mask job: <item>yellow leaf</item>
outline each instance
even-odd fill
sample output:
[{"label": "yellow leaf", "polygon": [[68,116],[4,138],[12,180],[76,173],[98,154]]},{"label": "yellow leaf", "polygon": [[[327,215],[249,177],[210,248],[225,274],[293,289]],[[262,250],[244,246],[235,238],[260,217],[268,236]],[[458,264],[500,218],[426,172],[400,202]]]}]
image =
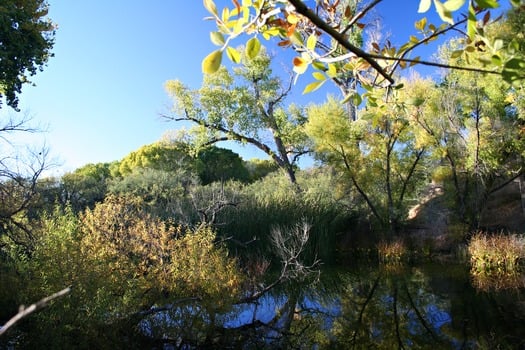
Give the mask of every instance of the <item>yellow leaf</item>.
[{"label": "yellow leaf", "polygon": [[424,30],[425,27],[427,22],[427,18],[425,17],[424,17],[420,20],[415,22],[415,28],[420,31]]},{"label": "yellow leaf", "polygon": [[288,23],[293,24],[297,24],[299,21],[299,17],[296,15],[292,13],[288,15],[287,18]]},{"label": "yellow leaf", "polygon": [[315,49],[317,41],[317,36],[313,32],[308,38],[306,43],[307,49],[312,51]]},{"label": "yellow leaf", "polygon": [[316,81],[307,85],[303,91],[303,94],[306,94],[314,91],[318,89],[322,86],[325,81]]},{"label": "yellow leaf", "polygon": [[448,11],[453,12],[458,10],[464,5],[466,0],[447,0],[443,5]]},{"label": "yellow leaf", "polygon": [[331,78],[333,78],[337,76],[337,70],[335,65],[333,64],[329,64],[328,66],[327,75]]},{"label": "yellow leaf", "polygon": [[438,0],[434,0],[434,4],[436,8],[436,10],[438,14],[443,21],[448,23],[452,25],[454,24],[454,22],[451,11],[445,7],[443,3],[442,3]]},{"label": "yellow leaf", "polygon": [[314,78],[315,79],[319,81],[322,81],[326,80],[326,76],[320,72],[313,72],[312,75]]},{"label": "yellow leaf", "polygon": [[222,54],[221,50],[216,50],[211,53],[207,56],[206,56],[202,62],[202,69],[203,73],[207,74],[211,74],[216,72],[219,68],[221,64],[222,58]]},{"label": "yellow leaf", "polygon": [[241,55],[240,54],[237,50],[233,48],[228,46],[226,50],[227,55],[230,60],[235,63],[239,63],[241,59]]}]

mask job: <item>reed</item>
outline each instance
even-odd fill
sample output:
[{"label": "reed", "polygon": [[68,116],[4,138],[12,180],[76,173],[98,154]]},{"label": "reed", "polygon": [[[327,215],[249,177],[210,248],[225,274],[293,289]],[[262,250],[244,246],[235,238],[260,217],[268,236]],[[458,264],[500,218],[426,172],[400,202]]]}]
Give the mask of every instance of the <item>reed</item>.
[{"label": "reed", "polygon": [[477,232],[471,239],[468,246],[468,251],[470,256],[470,260],[473,271],[479,273],[502,272],[511,272],[518,271],[520,266],[520,261],[525,258],[525,237],[521,235],[507,235],[501,234],[491,235],[481,232]]},{"label": "reed", "polygon": [[395,264],[403,262],[408,256],[408,249],[406,245],[403,241],[399,240],[395,240],[391,242],[382,241],[377,244],[377,249],[379,258],[381,262],[388,264]]}]

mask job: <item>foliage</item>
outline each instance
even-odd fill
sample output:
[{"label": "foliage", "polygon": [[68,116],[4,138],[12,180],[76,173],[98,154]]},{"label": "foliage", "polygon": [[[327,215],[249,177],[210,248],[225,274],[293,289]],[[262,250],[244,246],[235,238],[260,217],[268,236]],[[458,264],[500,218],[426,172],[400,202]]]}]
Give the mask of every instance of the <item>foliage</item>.
[{"label": "foliage", "polygon": [[272,160],[268,159],[262,159],[254,158],[247,161],[245,161],[244,165],[247,170],[249,174],[250,181],[252,182],[263,179],[267,175],[278,170],[278,166]]},{"label": "foliage", "polygon": [[291,223],[299,223],[306,219],[311,226],[308,243],[304,252],[305,263],[311,262],[317,257],[327,263],[334,261],[338,247],[338,241],[342,233],[347,231],[354,219],[354,214],[345,198],[340,198],[339,193],[333,189],[337,187],[338,178],[326,169],[325,168],[298,171],[298,184],[301,188],[301,192],[297,192],[282,172],[273,173],[258,181],[244,187],[236,198],[238,204],[234,207],[229,207],[218,215],[218,222],[223,224],[217,228],[220,236],[233,237],[235,241],[230,242],[230,248],[242,255],[276,258],[276,253],[271,241],[271,231],[278,227],[289,227]]},{"label": "foliage", "polygon": [[[427,146],[431,152],[433,160],[442,168],[438,168],[436,175],[445,180],[444,184],[448,189],[447,193],[453,194],[454,208],[459,220],[476,228],[487,197],[492,192],[509,182],[519,175],[523,165],[522,155],[524,148],[523,137],[521,129],[523,124],[519,102],[523,95],[523,90],[517,86],[512,87],[494,76],[483,76],[469,72],[454,71],[448,73],[440,84],[434,87],[429,83],[420,86],[416,93],[419,105],[413,118],[419,127],[418,137],[420,143]],[[507,26],[507,22],[492,25],[487,28],[488,36],[497,37]],[[454,51],[462,43],[453,40],[441,49],[441,56],[448,57],[448,51]],[[455,58],[452,63],[460,66],[470,64],[461,58]],[[472,56],[485,54],[473,52]]]},{"label": "foliage", "polygon": [[111,178],[109,163],[100,163],[96,164],[88,164],[62,176],[62,193],[60,198],[62,203],[69,203],[75,211],[79,212],[87,208],[92,208],[96,203],[100,202],[105,198],[107,191],[108,183]]},{"label": "foliage", "polygon": [[398,239],[391,242],[382,241],[378,243],[377,248],[380,261],[387,264],[393,264],[400,263],[407,258],[408,250],[406,245],[400,240]]},{"label": "foliage", "polygon": [[197,158],[201,163],[201,167],[198,172],[202,184],[206,185],[216,181],[221,181],[236,180],[244,182],[249,181],[249,173],[244,164],[241,157],[236,153],[230,150],[213,146],[202,149],[198,153]]},{"label": "foliage", "polygon": [[47,18],[48,6],[46,0],[5,0],[0,7],[0,98],[6,97],[7,105],[16,110],[18,105],[18,95],[21,91],[22,85],[30,82],[27,77],[34,75],[37,71],[42,70],[51,55],[51,50],[54,43],[55,25]]},{"label": "foliage", "polygon": [[195,164],[187,149],[185,144],[176,142],[171,143],[165,142],[157,142],[152,144],[143,146],[139,149],[130,153],[119,162],[119,176],[125,176],[131,174],[136,168],[148,168],[166,171],[175,171],[180,168],[185,169],[190,171],[195,169]]},{"label": "foliage", "polygon": [[325,104],[310,107],[308,111],[309,120],[306,126],[307,133],[313,140],[317,157],[332,166],[345,176],[349,185],[366,205],[375,220],[383,227],[393,231],[398,230],[400,225],[406,217],[407,207],[411,200],[409,194],[416,192],[426,175],[422,166],[426,152],[425,147],[417,143],[414,136],[415,126],[409,118],[415,106],[410,104],[412,98],[402,90],[390,91],[388,96],[389,104],[376,105],[360,112],[359,117],[356,121],[349,120],[347,112],[341,104],[332,97]]},{"label": "foliage", "polygon": [[30,300],[32,296],[49,295],[58,288],[73,286],[71,294],[44,312],[36,315],[31,324],[31,337],[25,338],[26,344],[36,348],[104,347],[111,343],[122,344],[125,335],[136,338],[137,325],[151,307],[165,304],[181,298],[196,298],[208,307],[219,309],[228,305],[240,292],[242,278],[235,259],[229,258],[225,250],[215,245],[215,234],[208,228],[204,227],[194,232],[186,231],[183,227],[168,224],[147,214],[143,209],[143,202],[137,197],[110,197],[78,217],[69,207],[64,212],[58,209],[46,219],[25,274],[32,281],[31,287],[22,294]]},{"label": "foliage", "polygon": [[[414,64],[420,64],[500,74],[510,83],[524,78],[522,72],[525,61],[522,55],[515,52],[515,41],[492,40],[485,36],[484,28],[490,21],[490,10],[499,7],[498,1],[469,1],[467,14],[456,23],[452,16],[461,10],[467,1],[433,1],[436,11],[444,23],[440,25],[429,23],[424,16],[414,24],[416,31],[407,42],[397,47],[388,41],[384,43],[372,42],[369,49],[362,49],[362,41],[356,40],[355,33],[359,34],[361,29],[371,26],[370,14],[381,1],[367,3],[351,1],[318,1],[312,6],[298,0],[247,1],[239,2],[234,0],[234,7],[218,10],[213,0],[206,0],[203,5],[211,15],[210,19],[215,21],[218,31],[211,33],[212,42],[220,47],[203,60],[203,71],[207,74],[214,72],[220,67],[223,51],[236,63],[239,52],[230,46],[232,40],[244,34],[251,36],[246,44],[245,55],[255,56],[260,48],[259,35],[268,40],[275,38],[279,46],[292,49],[299,54],[293,60],[294,71],[298,74],[303,74],[310,67],[314,68],[313,77],[315,81],[306,87],[305,92],[314,90],[327,80],[335,80],[350,76],[362,85],[382,87],[395,85],[395,70]],[[468,45],[456,52],[454,56],[465,55],[467,58],[477,42],[482,42],[492,49],[491,53],[495,60],[480,60],[488,66],[484,69],[479,68],[457,67],[434,61],[423,61],[418,57],[412,59],[408,58],[418,47],[436,39],[449,31],[460,30],[462,24],[466,24],[465,35]],[[425,13],[430,9],[432,2],[428,0],[421,0],[418,12]],[[346,100],[355,99],[360,100],[359,92],[355,88],[346,91]],[[513,0],[512,5],[519,6],[521,1]]]},{"label": "foliage", "polygon": [[115,194],[121,196],[134,196],[139,197],[143,200],[146,207],[145,210],[156,216],[166,219],[182,220],[183,223],[187,212],[187,198],[189,194],[199,182],[197,176],[183,168],[178,168],[172,171],[159,170],[148,168],[137,168],[131,173],[121,178],[116,178],[110,181],[108,191],[111,194]]},{"label": "foliage", "polygon": [[468,249],[470,256],[470,260],[472,268],[475,274],[489,274],[493,272],[515,272],[519,270],[520,260],[525,259],[525,237],[517,235],[502,235],[504,234],[491,235],[481,232],[477,232],[469,241]]}]

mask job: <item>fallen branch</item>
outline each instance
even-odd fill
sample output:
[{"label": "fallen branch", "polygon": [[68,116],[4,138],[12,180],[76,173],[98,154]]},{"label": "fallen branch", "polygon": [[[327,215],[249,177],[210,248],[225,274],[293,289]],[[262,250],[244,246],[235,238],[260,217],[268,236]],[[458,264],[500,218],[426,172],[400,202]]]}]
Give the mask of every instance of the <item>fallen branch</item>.
[{"label": "fallen branch", "polygon": [[71,286],[64,289],[51,295],[46,297],[35,303],[26,308],[21,305],[20,311],[1,327],[0,328],[0,336],[7,332],[7,330],[12,327],[22,319],[30,314],[48,306],[51,301],[67,294],[71,292]]}]

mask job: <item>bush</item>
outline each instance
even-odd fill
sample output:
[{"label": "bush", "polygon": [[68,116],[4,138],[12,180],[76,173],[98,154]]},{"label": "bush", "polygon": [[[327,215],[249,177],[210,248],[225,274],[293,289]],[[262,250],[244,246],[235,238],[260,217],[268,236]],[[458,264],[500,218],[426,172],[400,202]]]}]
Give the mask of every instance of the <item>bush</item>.
[{"label": "bush", "polygon": [[208,227],[191,230],[161,221],[144,211],[144,203],[140,198],[111,196],[101,203],[77,217],[70,209],[63,212],[59,210],[48,216],[38,237],[26,276],[31,282],[32,288],[24,292],[27,300],[37,300],[69,285],[73,287],[71,293],[26,322],[28,348],[106,348],[116,344],[120,348],[125,340],[133,341],[143,312],[160,305],[169,304],[179,299],[192,298],[199,300],[202,306],[214,310],[223,309],[239,297],[243,280],[235,259],[229,257],[227,251],[215,244],[215,233]]},{"label": "bush", "polygon": [[518,270],[520,259],[525,258],[525,237],[517,235],[505,235],[501,234],[493,235],[489,235],[478,231],[471,239],[468,246],[468,250],[473,271],[478,273],[497,272],[513,272]]}]

